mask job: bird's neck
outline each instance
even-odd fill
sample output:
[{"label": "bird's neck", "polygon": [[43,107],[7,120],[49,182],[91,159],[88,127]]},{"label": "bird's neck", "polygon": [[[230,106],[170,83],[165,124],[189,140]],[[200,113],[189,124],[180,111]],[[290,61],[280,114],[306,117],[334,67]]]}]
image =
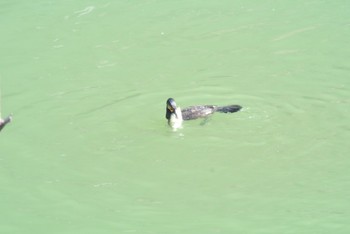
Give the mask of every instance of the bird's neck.
[{"label": "bird's neck", "polygon": [[180,107],[177,107],[175,111],[175,113],[172,113],[169,120],[168,121],[168,122],[171,127],[177,129],[175,128],[180,128],[182,125],[183,119],[181,109]]}]

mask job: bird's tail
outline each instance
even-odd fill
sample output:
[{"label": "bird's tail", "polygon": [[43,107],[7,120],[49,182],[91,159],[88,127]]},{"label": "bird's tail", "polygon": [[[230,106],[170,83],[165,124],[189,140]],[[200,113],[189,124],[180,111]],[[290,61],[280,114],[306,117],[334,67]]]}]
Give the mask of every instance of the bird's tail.
[{"label": "bird's tail", "polygon": [[216,111],[218,112],[227,113],[233,113],[239,111],[242,107],[238,105],[231,105],[227,106],[221,106],[217,107]]}]

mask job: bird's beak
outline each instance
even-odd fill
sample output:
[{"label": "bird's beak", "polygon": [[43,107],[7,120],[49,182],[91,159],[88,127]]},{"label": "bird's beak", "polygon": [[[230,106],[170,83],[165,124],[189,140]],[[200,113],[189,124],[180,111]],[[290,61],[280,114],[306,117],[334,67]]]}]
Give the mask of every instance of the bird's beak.
[{"label": "bird's beak", "polygon": [[176,117],[178,117],[176,111],[175,112],[176,109],[177,108],[171,105],[167,105],[168,110],[172,113],[174,113]]},{"label": "bird's beak", "polygon": [[172,113],[175,111],[173,107],[171,105],[167,105],[168,110]]}]

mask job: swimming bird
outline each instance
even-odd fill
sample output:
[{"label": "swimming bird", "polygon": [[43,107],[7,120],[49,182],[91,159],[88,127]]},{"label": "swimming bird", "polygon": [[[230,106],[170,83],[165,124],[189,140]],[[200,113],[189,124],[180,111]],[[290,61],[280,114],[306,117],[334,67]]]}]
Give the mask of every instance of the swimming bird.
[{"label": "swimming bird", "polygon": [[219,106],[213,105],[206,105],[190,106],[185,108],[181,110],[181,108],[177,106],[176,102],[173,98],[169,98],[166,102],[166,119],[168,120],[168,124],[174,129],[179,128],[182,126],[182,122],[185,120],[191,120],[200,118],[207,117],[215,112],[230,113],[236,112],[240,110],[242,107],[238,105]]},{"label": "swimming bird", "polygon": [[12,115],[9,116],[4,119],[1,119],[0,117],[0,132],[5,126],[6,125],[10,122],[12,121]]}]

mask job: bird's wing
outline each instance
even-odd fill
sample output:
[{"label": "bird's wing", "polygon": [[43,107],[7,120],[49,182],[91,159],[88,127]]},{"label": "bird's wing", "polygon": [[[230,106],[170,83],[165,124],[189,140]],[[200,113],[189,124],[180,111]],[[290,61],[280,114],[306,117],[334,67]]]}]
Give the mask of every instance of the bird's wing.
[{"label": "bird's wing", "polygon": [[182,109],[182,115],[184,120],[188,120],[195,119],[208,116],[209,115],[215,112],[216,108],[216,106],[210,105],[204,105],[202,106],[192,106]]}]

